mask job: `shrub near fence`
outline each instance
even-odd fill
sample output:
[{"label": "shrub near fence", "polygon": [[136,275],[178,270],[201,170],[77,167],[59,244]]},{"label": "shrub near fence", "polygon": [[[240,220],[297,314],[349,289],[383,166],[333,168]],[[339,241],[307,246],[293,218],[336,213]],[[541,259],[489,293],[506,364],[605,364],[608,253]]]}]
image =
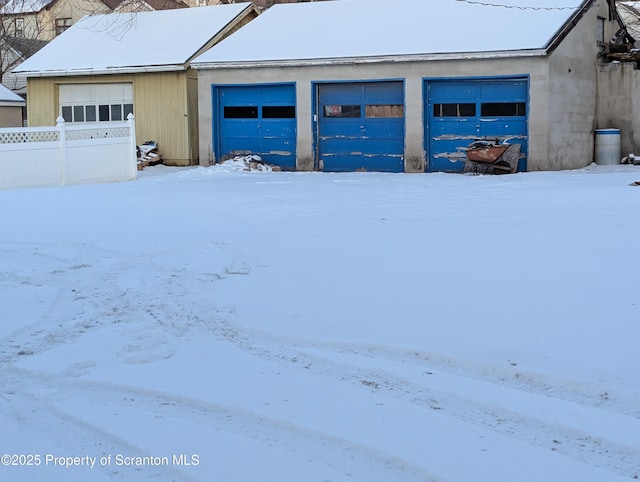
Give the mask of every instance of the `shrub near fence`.
[{"label": "shrub near fence", "polygon": [[130,114],[127,121],[119,122],[106,122],[66,125],[62,118],[58,118],[56,127],[7,128],[0,129],[0,188],[11,188],[126,181],[135,179],[137,175],[137,162],[134,117]]}]

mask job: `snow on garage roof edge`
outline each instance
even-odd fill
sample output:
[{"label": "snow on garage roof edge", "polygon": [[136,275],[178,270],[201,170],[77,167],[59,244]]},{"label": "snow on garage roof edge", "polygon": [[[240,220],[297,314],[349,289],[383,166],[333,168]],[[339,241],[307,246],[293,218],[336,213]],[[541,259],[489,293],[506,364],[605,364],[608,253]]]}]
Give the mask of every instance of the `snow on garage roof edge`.
[{"label": "snow on garage roof edge", "polygon": [[341,63],[414,60],[419,59],[478,58],[502,56],[526,56],[543,55],[552,50],[585,12],[595,4],[594,0],[564,0],[561,7],[556,0],[529,0],[525,7],[519,0],[501,0],[500,5],[487,2],[464,0],[442,0],[427,2],[423,0],[396,0],[392,3],[381,0],[332,0],[334,1],[274,5],[255,20],[192,61],[193,68],[224,67],[247,65]]},{"label": "snow on garage roof edge", "polygon": [[109,73],[184,70],[187,63],[233,21],[241,15],[255,8],[252,2],[135,13],[116,13],[84,17],[12,71],[16,74],[29,77],[67,75],[88,75]]},{"label": "snow on garage roof edge", "polygon": [[0,106],[19,105],[17,106],[26,105],[26,103],[24,99],[0,83]]}]

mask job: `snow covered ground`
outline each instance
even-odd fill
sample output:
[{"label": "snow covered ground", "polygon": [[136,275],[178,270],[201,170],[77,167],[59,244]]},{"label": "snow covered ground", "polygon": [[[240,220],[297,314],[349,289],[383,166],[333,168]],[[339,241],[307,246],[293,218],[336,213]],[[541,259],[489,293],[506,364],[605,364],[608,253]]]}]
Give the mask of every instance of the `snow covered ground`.
[{"label": "snow covered ground", "polygon": [[629,184],[640,179],[639,166],[591,166],[582,170],[494,176],[427,174],[245,172],[223,166],[208,168],[149,168],[129,183],[0,191],[0,481],[16,481],[273,481],[281,482],[548,481],[614,482],[640,478],[640,188]]}]

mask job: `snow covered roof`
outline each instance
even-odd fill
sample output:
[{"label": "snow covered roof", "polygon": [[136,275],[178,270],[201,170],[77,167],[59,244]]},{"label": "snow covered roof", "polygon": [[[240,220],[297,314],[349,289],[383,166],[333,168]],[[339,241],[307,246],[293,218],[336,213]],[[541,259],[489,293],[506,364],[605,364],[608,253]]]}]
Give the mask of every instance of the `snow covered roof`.
[{"label": "snow covered roof", "polygon": [[[117,6],[112,9],[116,12],[125,11],[138,11],[161,10],[165,10],[183,8],[189,8],[189,5],[179,0],[117,0]],[[105,1],[114,1],[112,0],[102,0]]]},{"label": "snow covered roof", "polygon": [[41,76],[175,70],[185,69],[187,63],[221,31],[242,13],[252,11],[255,7],[249,1],[244,3],[135,13],[116,13],[84,17],[15,69],[14,73],[29,76]]},{"label": "snow covered roof", "polygon": [[332,1],[275,5],[254,21],[197,58],[191,65],[198,67],[220,64],[249,63],[267,63],[287,61],[319,61],[373,57],[453,54],[546,49],[571,18],[594,2],[589,0],[372,0],[336,0]]},{"label": "snow covered roof", "polygon": [[0,15],[24,14],[28,14],[40,12],[43,9],[55,1],[56,0],[9,0],[0,10]]},{"label": "snow covered roof", "polygon": [[13,105],[27,105],[23,98],[19,96],[1,84],[0,85],[0,106]]},{"label": "snow covered roof", "polygon": [[616,3],[618,11],[624,23],[632,37],[637,41],[640,40],[640,3],[636,1],[620,1]]}]

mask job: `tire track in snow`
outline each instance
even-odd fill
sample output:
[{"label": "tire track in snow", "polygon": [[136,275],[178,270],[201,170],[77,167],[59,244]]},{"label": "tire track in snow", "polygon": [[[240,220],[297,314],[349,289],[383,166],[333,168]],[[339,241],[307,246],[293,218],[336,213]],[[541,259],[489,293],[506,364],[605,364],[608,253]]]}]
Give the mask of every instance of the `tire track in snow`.
[{"label": "tire track in snow", "polygon": [[[65,382],[59,378],[51,379],[40,377],[28,371],[10,369],[0,372],[3,388],[0,392],[0,406],[4,415],[11,415],[19,423],[21,430],[30,434],[30,451],[63,457],[87,456],[98,457],[119,454],[136,457],[149,456],[148,452],[113,433],[106,431],[55,407],[50,399],[61,386],[65,386]],[[132,481],[132,472],[136,480],[152,480],[160,482],[197,482],[191,476],[173,466],[156,467],[152,466],[122,467],[114,464],[105,466],[96,463],[95,467],[72,479],[88,482],[95,480],[128,481]],[[43,466],[32,468],[45,472],[31,478],[30,480],[55,480],[52,475],[57,470],[70,470]],[[20,475],[13,473],[14,478],[21,480],[29,480]],[[98,402],[100,396],[97,392],[92,399],[94,403]],[[12,467],[4,470],[14,469],[24,471],[28,468]],[[38,382],[36,391],[32,390],[34,380]],[[5,445],[4,450],[11,451],[12,447]]]},{"label": "tire track in snow", "polygon": [[[83,288],[78,292],[60,292],[63,296],[54,302],[50,313],[43,319],[0,339],[0,362],[15,362],[22,356],[42,353],[81,336],[88,330],[108,327],[121,322],[140,326],[141,330],[151,325],[179,337],[189,330],[205,328],[217,337],[259,357],[285,365],[288,369],[308,371],[360,387],[378,394],[403,400],[450,417],[555,451],[584,463],[629,476],[637,473],[640,450],[550,421],[533,417],[509,407],[479,402],[466,394],[434,388],[430,384],[396,374],[386,362],[407,363],[451,377],[461,378],[527,394],[555,398],[590,407],[602,407],[602,401],[588,394],[564,389],[556,383],[534,375],[518,378],[502,367],[486,366],[479,368],[463,361],[432,354],[353,344],[305,342],[246,330],[230,321],[232,312],[216,306],[212,300],[204,300],[200,306],[185,306],[180,299],[197,286],[202,290],[202,281],[214,282],[235,274],[247,274],[247,263],[234,260],[230,267],[220,266],[204,271],[160,265],[149,257],[109,253],[100,248],[84,245],[53,245],[44,248],[47,273],[18,273],[24,283],[60,284],[63,290],[68,282]],[[637,417],[638,404],[609,400],[606,409]],[[271,420],[264,435],[267,439],[298,430],[278,428],[281,421]],[[247,414],[234,418],[236,423],[254,427],[255,418]],[[79,308],[70,320],[65,320],[70,295]],[[133,279],[126,276],[139,265],[144,265],[144,279]],[[349,353],[352,358],[344,363],[330,359],[341,353]],[[85,259],[103,259],[106,266],[88,264]],[[385,371],[370,367],[372,361],[388,365]],[[2,283],[12,282],[13,275],[2,274]],[[332,440],[330,435],[316,434],[317,440]],[[228,407],[217,411],[230,413],[234,410]],[[163,296],[172,299],[170,305],[163,302]],[[187,402],[197,408],[204,402]]]},{"label": "tire track in snow", "polygon": [[500,365],[472,360],[457,359],[421,350],[408,350],[380,345],[366,345],[354,343],[330,342],[319,342],[281,337],[266,333],[256,333],[255,337],[257,341],[263,339],[270,344],[286,344],[304,351],[332,354],[348,354],[365,359],[389,361],[417,366],[427,370],[434,370],[452,375],[485,382],[496,385],[594,408],[602,409],[640,420],[640,397],[629,394],[622,394],[604,390],[594,384],[582,383],[572,380],[563,380],[538,373],[528,372],[519,369],[517,363],[507,359],[504,365]]},{"label": "tire track in snow", "polygon": [[[379,480],[440,481],[404,460],[383,452],[327,434],[306,429],[280,419],[271,419],[234,407],[223,407],[137,388],[68,380],[90,366],[74,365],[62,375],[52,376],[13,367],[24,356],[39,355],[70,342],[95,329],[107,329],[121,322],[145,330],[152,326],[178,337],[193,329],[202,329],[204,317],[217,310],[216,338],[227,341],[235,336],[235,330],[224,323],[226,313],[205,302],[200,307],[186,306],[181,297],[197,286],[201,290],[203,281],[216,282],[229,276],[246,275],[251,270],[246,261],[233,259],[228,263],[228,249],[223,245],[225,264],[217,269],[198,272],[161,265],[146,257],[133,257],[110,252],[90,246],[69,244],[37,248],[40,253],[47,250],[46,263],[39,264],[35,273],[11,273],[7,283],[37,283],[60,287],[45,317],[0,338],[0,359],[5,365],[0,372],[0,386],[14,385],[18,388],[2,397],[21,407],[14,415],[29,407],[52,433],[66,433],[70,424],[87,439],[107,440],[111,450],[144,455],[144,451],[113,434],[58,409],[38,393],[46,385],[51,390],[67,390],[71,393],[79,392],[85,402],[100,403],[106,400],[115,405],[127,405],[145,410],[152,406],[155,412],[178,419],[195,420],[201,425],[211,424],[210,419],[231,432],[241,431],[246,437],[313,459],[366,482]],[[142,280],[129,279],[128,274],[139,264],[144,265]],[[30,393],[30,404],[23,404],[17,393]],[[73,446],[73,440],[56,439],[60,446]],[[24,429],[37,433],[40,425],[34,424]],[[171,298],[170,306],[162,303],[161,297]],[[82,259],[106,261],[92,264]],[[7,375],[19,373],[20,381]],[[35,384],[39,389],[37,393],[29,388]],[[150,472],[148,477],[156,477],[158,473]],[[77,307],[70,314],[69,306]]]},{"label": "tire track in snow", "polygon": [[[636,477],[640,472],[640,447],[634,444],[622,443],[571,426],[529,415],[507,404],[483,403],[458,388],[450,390],[437,389],[426,383],[419,383],[386,369],[370,368],[371,360],[379,361],[410,362],[421,366],[424,359],[424,370],[436,370],[440,367],[455,367],[439,374],[454,380],[453,386],[460,385],[460,379],[503,390],[515,392],[524,396],[533,398],[532,402],[554,398],[545,391],[538,393],[534,386],[505,383],[501,378],[487,377],[483,370],[478,371],[461,369],[462,363],[449,359],[444,363],[430,365],[423,355],[415,354],[408,356],[401,352],[380,347],[366,347],[366,355],[362,355],[363,346],[348,344],[322,343],[295,341],[265,333],[249,332],[223,319],[211,323],[211,330],[225,337],[236,346],[267,360],[285,365],[289,368],[306,371],[342,381],[385,396],[406,401],[438,412],[443,415],[557,452],[587,465],[605,469],[623,476]],[[582,407],[598,407],[598,402],[586,396],[578,397],[578,401],[559,398],[560,402],[572,403],[578,412]],[[332,359],[337,351],[347,351],[356,357],[367,357],[367,363],[358,364],[357,360],[341,363]],[[623,407],[619,410],[626,413],[630,407]]]},{"label": "tire track in snow", "polygon": [[[9,333],[0,335],[0,363],[15,361],[21,356],[40,354],[82,336],[89,331],[120,323],[125,323],[143,326],[149,323],[159,326],[171,335],[178,336],[193,325],[188,321],[190,308],[181,300],[190,292],[238,273],[246,273],[250,269],[244,261],[233,258],[229,261],[226,252],[219,266],[209,266],[207,271],[190,271],[178,262],[163,265],[154,260],[155,256],[124,254],[85,244],[64,243],[47,245],[15,244],[9,246],[0,244],[0,259],[20,259],[19,254],[25,250],[33,251],[34,263],[26,268],[9,261],[5,262],[0,273],[0,289],[26,285],[56,289],[56,294],[50,297],[49,306],[39,320],[34,320]],[[228,251],[224,244],[212,243],[201,249],[213,251],[214,265],[216,252]],[[207,300],[203,310],[211,312],[211,300]]]},{"label": "tire track in snow", "polygon": [[[204,428],[224,430],[310,459],[348,475],[350,479],[365,482],[385,482],[391,480],[401,480],[405,482],[446,482],[428,473],[403,459],[373,448],[329,434],[306,428],[278,418],[270,418],[239,407],[222,405],[177,395],[131,386],[67,378],[30,370],[13,368],[9,371],[14,377],[16,385],[20,385],[18,378],[24,380],[37,380],[41,388],[75,394],[82,397],[83,401],[98,405],[107,404],[143,410],[157,417],[165,417],[193,422]],[[139,447],[130,446],[117,435],[94,426],[79,418],[56,408],[52,410],[63,415],[64,423],[86,428],[99,440],[116,440],[113,450],[145,455],[145,451]],[[55,401],[47,404],[50,410]],[[55,393],[47,396],[55,400]],[[179,480],[193,480],[186,477]]]}]

